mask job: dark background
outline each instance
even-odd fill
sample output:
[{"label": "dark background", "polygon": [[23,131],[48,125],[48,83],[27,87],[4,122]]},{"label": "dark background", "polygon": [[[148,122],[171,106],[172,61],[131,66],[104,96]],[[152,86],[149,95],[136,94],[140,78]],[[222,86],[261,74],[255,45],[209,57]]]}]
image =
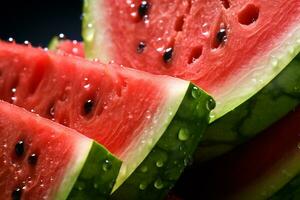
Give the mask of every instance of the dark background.
[{"label": "dark background", "polygon": [[67,38],[81,40],[81,17],[83,0],[8,0],[1,0],[0,7],[0,39],[6,40],[10,37],[14,38],[18,43],[22,43],[27,40],[36,46],[39,45],[46,47],[52,37],[64,33]]}]

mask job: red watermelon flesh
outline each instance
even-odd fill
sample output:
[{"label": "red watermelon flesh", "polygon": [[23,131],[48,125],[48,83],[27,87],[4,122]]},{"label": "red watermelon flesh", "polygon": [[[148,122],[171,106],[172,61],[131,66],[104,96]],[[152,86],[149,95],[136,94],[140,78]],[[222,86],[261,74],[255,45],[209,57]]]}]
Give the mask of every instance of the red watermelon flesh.
[{"label": "red watermelon flesh", "polygon": [[[65,127],[46,119],[40,117],[25,110],[7,103],[0,101],[0,164],[0,187],[1,199],[5,200],[10,199],[34,200],[45,199],[66,199],[69,195],[80,176],[82,169],[89,163],[88,156],[94,154],[105,159],[109,157],[108,152],[103,150],[99,151],[100,147],[95,147],[92,140],[71,129]],[[108,177],[104,175],[107,180],[103,181],[101,188],[97,189],[93,188],[89,189],[90,194],[87,194],[88,197],[94,197],[92,193],[96,193],[99,197],[104,198],[100,192],[109,192],[112,188],[111,183],[114,182],[118,171]],[[93,159],[93,164],[101,168],[102,164]],[[90,179],[95,181],[100,178],[95,176],[91,173]],[[119,168],[120,164],[111,160],[110,161]],[[95,190],[100,190],[104,190],[99,192],[95,192]],[[107,191],[107,185],[111,189]],[[91,153],[92,146],[94,151]],[[105,171],[99,173],[105,174]]]},{"label": "red watermelon flesh", "polygon": [[300,0],[280,0],[276,1],[264,0],[145,0],[130,0],[126,1],[110,0],[85,0],[83,32],[87,57],[98,58],[103,61],[114,61],[121,64],[156,74],[166,74],[192,81],[197,85],[203,88],[214,96],[217,102],[217,106],[212,115],[212,120],[216,119],[240,104],[257,92],[278,74],[292,59],[300,50]]},{"label": "red watermelon flesh", "polygon": [[[123,181],[129,176],[150,152],[170,124],[190,87],[190,82],[165,76],[155,76],[147,73],[125,68],[114,64],[108,65],[87,61],[78,57],[58,55],[39,49],[0,42],[0,98],[64,125],[72,128],[97,141],[102,144],[123,161],[120,177],[125,177]],[[199,109],[197,116],[197,124],[201,124],[202,116],[207,125],[207,95],[203,92],[200,99],[196,97],[189,100],[190,106],[197,105]],[[205,98],[203,106],[198,105],[198,101]],[[189,120],[183,123],[191,123]],[[195,138],[195,144],[199,141]],[[191,113],[186,115],[195,115]]]},{"label": "red watermelon flesh", "polygon": [[85,56],[84,49],[84,44],[81,42],[76,40],[60,39],[56,37],[54,37],[50,43],[49,45],[49,49],[55,51],[71,54],[75,56],[83,57]]},{"label": "red watermelon flesh", "polygon": [[[179,185],[178,189],[188,199],[194,195],[201,194],[208,199],[243,199],[247,200],[258,199],[267,199],[279,190],[299,173],[300,167],[299,157],[300,155],[300,106],[297,109],[289,114],[284,118],[263,132],[253,140],[238,148],[228,154],[207,163],[201,167],[195,168],[188,172],[187,176],[190,183],[184,180],[180,181],[185,185]],[[194,183],[199,183],[199,180],[202,180],[201,185]]]}]

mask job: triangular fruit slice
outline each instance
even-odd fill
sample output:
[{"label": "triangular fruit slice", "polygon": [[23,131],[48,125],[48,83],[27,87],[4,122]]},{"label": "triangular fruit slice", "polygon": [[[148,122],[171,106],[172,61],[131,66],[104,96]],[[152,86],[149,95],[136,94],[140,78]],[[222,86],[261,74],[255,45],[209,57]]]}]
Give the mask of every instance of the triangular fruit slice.
[{"label": "triangular fruit slice", "polygon": [[121,162],[112,155],[105,149],[90,139],[73,130],[36,115],[16,106],[0,101],[0,176],[0,187],[1,199],[11,199],[15,200],[26,199],[42,199],[55,200],[74,199],[74,197],[84,199],[107,199],[111,191],[118,174],[121,164]]},{"label": "triangular fruit slice", "polygon": [[211,94],[216,99],[217,105],[211,116],[213,121],[239,105],[252,96],[261,89],[277,75],[293,58],[300,50],[300,0],[280,0],[276,1],[264,0],[257,1],[243,0],[150,0],[130,0],[126,1],[108,0],[85,0],[83,32],[87,56],[105,61],[113,60],[117,63],[156,74],[165,74],[191,81]]},{"label": "triangular fruit slice", "polygon": [[[299,199],[297,198],[286,198],[290,195],[296,195],[295,189],[300,187],[299,182],[293,183],[298,185],[292,185],[288,184],[294,177],[299,176],[300,164],[299,156],[300,154],[300,106],[281,120],[273,125],[251,141],[237,148],[233,151],[221,157],[211,161],[197,168],[192,169],[180,183],[177,188],[184,197],[188,199],[200,193],[206,199],[241,199],[245,200],[260,199],[268,199],[274,195],[283,199]],[[286,185],[288,186],[278,193],[276,192]],[[283,194],[287,192],[290,194],[284,198]],[[203,180],[200,184],[198,180]]]},{"label": "triangular fruit slice", "polygon": [[166,76],[158,76],[122,67],[114,64],[108,65],[87,61],[78,57],[56,54],[39,49],[0,42],[0,98],[25,108],[42,116],[72,128],[104,145],[110,151],[120,158],[123,162],[115,188],[117,188],[130,176],[126,184],[126,196],[132,195],[132,199],[141,197],[145,194],[151,194],[155,200],[155,195],[162,195],[172,186],[190,160],[191,155],[196,148],[201,137],[208,123],[209,113],[215,104],[211,97],[197,87],[186,81]]}]

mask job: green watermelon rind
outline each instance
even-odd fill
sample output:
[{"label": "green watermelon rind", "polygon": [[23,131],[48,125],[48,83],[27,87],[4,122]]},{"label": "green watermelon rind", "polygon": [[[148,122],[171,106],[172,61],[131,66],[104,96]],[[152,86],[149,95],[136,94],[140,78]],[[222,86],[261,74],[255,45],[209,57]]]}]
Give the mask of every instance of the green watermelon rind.
[{"label": "green watermelon rind", "polygon": [[231,150],[236,146],[254,137],[266,128],[280,119],[295,108],[300,102],[300,56],[298,56],[273,80],[259,92],[241,105],[221,118],[215,121],[208,126],[206,133],[198,148],[196,155],[196,162],[200,164],[205,161],[221,155]]},{"label": "green watermelon rind", "polygon": [[50,41],[48,45],[48,49],[53,51],[56,50],[57,50],[57,48],[60,42],[60,39],[56,36],[54,37],[50,40]]},{"label": "green watermelon rind", "polygon": [[[154,199],[162,199],[173,186],[183,171],[185,167],[192,163],[193,154],[208,124],[210,110],[208,107],[208,102],[212,101],[212,98],[207,94],[190,83],[189,87],[181,104],[173,119],[160,139],[148,155],[138,167],[112,195],[112,199],[132,200],[137,199],[141,200]],[[183,138],[180,139],[180,133],[188,135],[188,138]],[[192,93],[202,93],[196,99],[194,94]]]},{"label": "green watermelon rind", "polygon": [[[105,36],[104,32],[101,34],[95,35],[96,33],[95,27],[95,23],[94,19],[101,16],[101,12],[99,16],[93,16],[97,14],[98,13],[92,12],[89,10],[96,9],[98,8],[92,6],[94,1],[97,1],[95,0],[84,0],[83,9],[82,33],[82,34],[84,41],[84,47],[87,58],[92,59],[97,58],[98,52],[96,54],[96,50],[103,53],[100,54],[108,54],[109,52],[105,47],[97,43],[96,37],[101,36],[99,37],[104,37],[100,40],[106,41],[110,41],[108,39],[104,38]],[[101,59],[102,62],[109,62],[109,55],[105,56],[104,55]],[[103,29],[101,30],[96,30],[99,31],[106,31]],[[103,24],[103,28],[107,25]],[[105,20],[102,20],[104,24]]]},{"label": "green watermelon rind", "polygon": [[227,93],[221,97],[215,97],[217,104],[216,108],[211,112],[210,119],[210,124],[234,109],[240,106],[244,102],[248,100],[261,90],[277,76],[296,56],[300,51],[300,28],[297,21],[295,24],[291,26],[291,30],[287,33],[285,33],[284,37],[278,39],[279,43],[272,51],[267,54],[263,55],[259,55],[258,62],[256,63],[258,71],[254,70],[249,74],[247,74],[247,78],[243,78],[248,81],[238,82],[239,77],[243,77],[243,74],[236,74],[236,80],[232,83],[239,86],[237,87],[229,88],[230,92]]},{"label": "green watermelon rind", "polygon": [[298,175],[295,177],[281,189],[271,197],[268,199],[273,200],[295,200],[300,199],[300,175]]},{"label": "green watermelon rind", "polygon": [[[107,150],[103,147],[97,143],[93,141],[89,150],[88,155],[82,164],[82,166],[77,177],[76,181],[73,186],[71,191],[68,196],[68,199],[77,200],[92,199],[96,199],[103,200],[108,198],[112,190],[114,184],[118,175],[121,165],[121,161],[118,159]],[[64,195],[66,192],[62,189],[56,199],[64,199],[59,197]],[[67,183],[64,184],[67,185]]]}]

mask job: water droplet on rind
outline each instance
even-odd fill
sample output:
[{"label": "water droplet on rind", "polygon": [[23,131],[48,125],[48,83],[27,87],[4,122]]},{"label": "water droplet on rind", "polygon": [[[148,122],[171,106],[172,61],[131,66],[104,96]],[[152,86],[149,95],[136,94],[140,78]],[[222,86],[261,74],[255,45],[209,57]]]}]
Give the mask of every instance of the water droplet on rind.
[{"label": "water droplet on rind", "polygon": [[159,169],[160,168],[164,166],[164,162],[162,160],[158,160],[156,163],[156,165]]},{"label": "water droplet on rind", "polygon": [[154,183],[154,187],[157,189],[161,189],[165,186],[164,185],[161,179],[157,179]]},{"label": "water droplet on rind", "polygon": [[105,160],[102,166],[103,171],[107,171],[111,169],[112,165],[112,164],[109,160]]},{"label": "water droplet on rind", "polygon": [[88,23],[87,26],[86,30],[85,28],[85,34],[84,32],[85,38],[86,40],[90,42],[94,40],[95,35],[95,31],[93,27],[93,24],[92,23]]},{"label": "water droplet on rind", "polygon": [[147,166],[143,166],[140,168],[141,172],[146,173],[148,171],[148,167]]},{"label": "water droplet on rind", "polygon": [[189,131],[187,129],[181,128],[178,133],[178,139],[182,141],[185,141],[189,139],[190,135]]},{"label": "water droplet on rind", "polygon": [[202,94],[201,90],[199,90],[199,87],[198,89],[195,85],[192,90],[192,97],[196,99],[200,98]]},{"label": "water droplet on rind", "polygon": [[141,190],[145,190],[147,187],[148,186],[144,183],[141,183],[139,186],[140,191]]},{"label": "water droplet on rind", "polygon": [[216,107],[216,103],[214,99],[210,98],[207,102],[207,108],[210,112],[212,110]]}]

